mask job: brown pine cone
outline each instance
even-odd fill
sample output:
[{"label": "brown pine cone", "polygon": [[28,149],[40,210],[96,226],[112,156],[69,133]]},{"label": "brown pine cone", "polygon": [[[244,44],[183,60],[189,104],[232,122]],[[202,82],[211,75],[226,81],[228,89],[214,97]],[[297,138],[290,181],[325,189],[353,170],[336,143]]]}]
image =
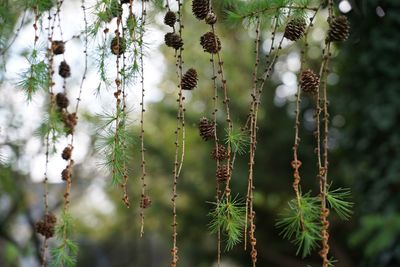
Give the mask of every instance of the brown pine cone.
[{"label": "brown pine cone", "polygon": [[68,107],[69,105],[69,100],[66,95],[65,93],[57,93],[56,98],[56,102],[57,106],[61,109],[64,109]]},{"label": "brown pine cone", "polygon": [[76,113],[73,113],[63,112],[61,118],[62,122],[64,123],[64,127],[67,134],[72,134],[74,131],[75,127],[77,124],[77,118]]},{"label": "brown pine cone", "polygon": [[312,70],[308,69],[308,70],[303,71],[301,75],[300,86],[304,93],[310,93],[314,94],[318,92],[319,86],[319,82],[320,82],[319,78]]},{"label": "brown pine cone", "polygon": [[221,43],[218,37],[212,32],[207,32],[207,33],[200,37],[200,43],[204,50],[206,52],[214,54],[218,53],[221,49]]},{"label": "brown pine cone", "polygon": [[57,220],[55,215],[51,213],[45,215],[43,219],[37,222],[35,225],[36,232],[42,235],[47,238],[50,238],[54,236],[56,222]]},{"label": "brown pine cone", "polygon": [[221,161],[227,159],[228,157],[228,153],[224,145],[218,144],[217,148],[214,147],[213,151],[211,153],[211,157],[212,159]]},{"label": "brown pine cone", "polygon": [[56,55],[63,54],[65,51],[65,45],[63,41],[52,41],[51,48],[52,52]]},{"label": "brown pine cone", "polygon": [[305,20],[302,18],[296,18],[289,21],[285,29],[284,36],[286,38],[292,41],[296,41],[301,38],[305,31],[306,25]]},{"label": "brown pine cone", "polygon": [[66,78],[70,77],[71,76],[71,72],[70,67],[67,63],[66,61],[62,61],[59,66],[59,72],[58,72],[61,77]]},{"label": "brown pine cone", "polygon": [[191,90],[195,88],[196,87],[198,78],[197,77],[197,72],[195,69],[191,68],[183,75],[183,77],[181,83],[181,88],[184,90]]},{"label": "brown pine cone", "polygon": [[183,45],[183,41],[181,37],[177,34],[175,33],[167,33],[164,38],[165,42],[165,43],[168,47],[172,47],[177,50],[181,48]]},{"label": "brown pine cone", "polygon": [[72,148],[70,146],[66,146],[68,147],[65,147],[62,153],[62,155],[61,155],[64,160],[68,160],[71,158],[72,152]]},{"label": "brown pine cone", "polygon": [[218,182],[226,182],[229,178],[229,167],[226,165],[219,165],[216,172],[216,177]]},{"label": "brown pine cone", "polygon": [[330,30],[329,28],[328,34],[327,41],[346,41],[349,35],[349,30],[350,28],[349,23],[347,17],[343,15],[333,19],[330,24]]},{"label": "brown pine cone", "polygon": [[193,0],[192,5],[192,11],[193,13],[197,19],[201,20],[205,19],[209,11],[209,1],[207,0]]},{"label": "brown pine cone", "polygon": [[170,27],[174,27],[175,24],[177,19],[175,13],[171,11],[168,11],[165,15],[164,20],[164,24],[170,26]]},{"label": "brown pine cone", "polygon": [[69,166],[65,166],[67,167],[62,171],[61,176],[62,180],[65,181],[69,181],[71,178],[71,172]]},{"label": "brown pine cone", "polygon": [[111,42],[111,47],[110,45],[111,51],[114,55],[118,55],[118,56],[124,53],[126,49],[126,41],[124,38],[120,37],[114,37]]},{"label": "brown pine cone", "polygon": [[149,207],[150,207],[152,202],[150,197],[146,195],[144,196],[142,196],[140,203],[140,207],[144,209],[148,208]]},{"label": "brown pine cone", "polygon": [[215,122],[211,121],[204,117],[200,119],[199,128],[200,132],[200,136],[202,137],[204,141],[206,141],[210,139],[214,139],[215,137],[215,127],[214,129]]}]

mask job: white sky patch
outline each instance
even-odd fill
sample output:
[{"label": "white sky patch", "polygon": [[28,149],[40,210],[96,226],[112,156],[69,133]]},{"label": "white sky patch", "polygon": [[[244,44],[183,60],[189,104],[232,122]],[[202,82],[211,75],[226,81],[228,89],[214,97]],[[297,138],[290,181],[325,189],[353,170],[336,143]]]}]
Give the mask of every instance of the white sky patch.
[{"label": "white sky patch", "polygon": [[348,2],[350,1],[344,0],[340,2],[339,5],[339,10],[343,13],[347,13],[351,11],[352,9],[352,7],[350,3]]}]

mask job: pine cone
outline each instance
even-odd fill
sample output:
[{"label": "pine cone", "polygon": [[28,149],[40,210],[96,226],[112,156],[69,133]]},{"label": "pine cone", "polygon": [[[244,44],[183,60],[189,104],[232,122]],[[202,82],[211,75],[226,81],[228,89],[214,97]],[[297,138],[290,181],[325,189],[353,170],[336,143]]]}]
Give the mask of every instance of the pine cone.
[{"label": "pine cone", "polygon": [[142,197],[140,203],[140,207],[144,209],[148,208],[148,206],[149,208],[152,202],[150,197],[146,195],[145,195],[143,196]]},{"label": "pine cone", "polygon": [[174,33],[167,33],[164,38],[165,42],[165,43],[168,47],[172,47],[177,50],[183,46],[183,41],[181,37],[178,34]]},{"label": "pine cone", "polygon": [[212,32],[207,32],[207,33],[200,37],[200,44],[201,44],[205,52],[211,53],[214,54],[220,51],[221,49],[221,43],[218,37]]},{"label": "pine cone", "polygon": [[201,20],[205,19],[209,11],[209,1],[207,0],[193,0],[192,5],[192,11],[193,13],[197,19]]},{"label": "pine cone", "polygon": [[61,109],[63,109],[67,108],[69,104],[69,100],[66,95],[65,93],[58,93],[56,96],[56,102],[57,106]]},{"label": "pine cone", "polygon": [[216,172],[216,177],[218,182],[226,182],[229,178],[229,167],[226,165],[219,165]]},{"label": "pine cone", "polygon": [[67,63],[66,61],[62,61],[59,66],[59,72],[58,72],[61,77],[66,78],[70,77],[71,76],[71,72],[70,67]]},{"label": "pine cone", "polygon": [[71,178],[71,172],[69,166],[68,166],[62,171],[61,176],[62,180],[65,181],[69,181]]},{"label": "pine cone", "polygon": [[194,89],[195,86],[196,88],[198,78],[197,77],[197,72],[195,69],[191,68],[184,74],[184,75],[181,82],[181,88],[184,90],[190,90]]},{"label": "pine cone", "polygon": [[118,56],[124,53],[126,49],[126,41],[124,38],[120,37],[114,37],[111,42],[111,47],[110,45],[111,51],[114,55],[118,55]]},{"label": "pine cone", "polygon": [[64,123],[64,127],[67,134],[72,134],[74,131],[75,127],[77,124],[77,118],[76,113],[73,113],[63,112],[61,118],[62,122]]},{"label": "pine cone", "polygon": [[228,154],[226,149],[224,145],[218,144],[217,148],[214,147],[213,151],[211,153],[211,157],[212,159],[221,161],[226,159],[228,158]]},{"label": "pine cone", "polygon": [[308,69],[308,70],[303,71],[301,75],[300,86],[303,91],[302,92],[315,94],[318,90],[319,86],[319,78],[312,70]]},{"label": "pine cone", "polygon": [[36,232],[46,237],[46,238],[50,238],[54,236],[56,222],[57,220],[54,214],[50,213],[46,215],[45,215],[43,219],[37,222],[35,225]]},{"label": "pine cone", "polygon": [[72,148],[70,146],[66,146],[68,147],[65,147],[62,153],[62,155],[61,155],[64,160],[68,160],[71,158],[72,152]]},{"label": "pine cone", "polygon": [[296,18],[289,21],[285,29],[284,36],[286,38],[292,41],[296,41],[301,38],[305,31],[306,25],[305,20],[302,18]]},{"label": "pine cone", "polygon": [[331,42],[332,41],[344,41],[348,39],[350,26],[346,16],[340,16],[338,17],[333,19],[330,24],[330,28],[328,32],[328,35],[327,40]]},{"label": "pine cone", "polygon": [[175,22],[176,24],[177,17],[176,19],[176,14],[174,12],[170,11],[168,11],[165,15],[164,20],[164,24],[170,26],[170,27],[174,27]]},{"label": "pine cone", "polygon": [[200,135],[203,139],[205,141],[215,138],[215,127],[214,129],[215,122],[211,121],[204,117],[202,118],[201,119],[199,125]]},{"label": "pine cone", "polygon": [[52,45],[51,46],[52,52],[56,55],[63,54],[65,51],[65,45],[63,41],[52,41]]},{"label": "pine cone", "polygon": [[217,18],[216,14],[212,11],[210,11],[207,15],[205,19],[206,24],[213,25],[217,22]]}]

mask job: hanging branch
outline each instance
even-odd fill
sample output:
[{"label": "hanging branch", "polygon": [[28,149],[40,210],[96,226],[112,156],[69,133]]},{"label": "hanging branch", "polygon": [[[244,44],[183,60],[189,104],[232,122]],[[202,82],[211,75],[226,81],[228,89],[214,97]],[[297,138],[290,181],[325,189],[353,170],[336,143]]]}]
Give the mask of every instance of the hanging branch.
[{"label": "hanging branch", "polygon": [[145,93],[144,76],[144,71],[143,48],[143,43],[145,30],[146,16],[146,5],[145,1],[142,1],[141,12],[141,28],[140,41],[140,57],[141,79],[142,92],[140,105],[141,107],[140,121],[141,127],[140,139],[141,141],[141,164],[142,172],[141,179],[142,185],[140,211],[141,222],[140,233],[141,238],[144,232],[144,209],[148,207],[150,201],[150,197],[146,193],[146,184],[145,180],[146,174],[145,149],[144,144],[144,115],[145,111],[144,102]]},{"label": "hanging branch", "polygon": [[[51,126],[50,125],[51,120],[50,119],[54,106],[53,81],[53,62],[54,52],[51,46],[47,49],[47,54],[48,66],[47,64],[48,76],[47,80],[48,82],[49,108],[49,122],[48,120],[45,148],[45,154],[46,158],[45,160],[44,187],[44,208],[45,206],[44,218],[36,224],[36,230],[40,233],[45,237],[42,245],[41,258],[41,266],[44,267],[46,266],[46,255],[48,247],[48,238],[51,238],[54,234],[54,229],[56,221],[56,218],[53,214],[49,213],[48,194],[48,175],[49,153]],[[38,40],[37,29],[37,20],[39,16],[37,7],[33,10],[35,10],[35,19],[34,26],[35,32],[34,51]],[[51,13],[49,10],[48,15],[48,40],[51,45],[52,43],[52,38]],[[39,231],[42,227],[47,229],[46,233],[43,231]]]},{"label": "hanging branch", "polygon": [[[212,113],[213,121],[214,144],[214,148],[211,154],[211,158],[216,161],[216,170],[221,170],[221,161],[225,160],[227,156],[227,151],[225,146],[219,142],[217,131],[217,125],[218,99],[219,97],[217,83],[217,73],[215,63],[215,57],[213,53],[211,53],[210,60],[212,71],[212,77],[211,77],[213,89],[213,109]],[[216,24],[217,19],[216,14],[212,10],[212,0],[210,0],[208,4],[208,12],[205,18],[205,22],[210,25],[212,31],[212,25]],[[221,263],[221,230],[218,226],[217,233],[217,266],[219,267]],[[220,181],[216,178],[216,194],[215,196],[217,207],[220,205],[221,200],[221,196]]]},{"label": "hanging branch", "polygon": [[[182,28],[183,30],[182,17],[182,5],[181,0],[177,0],[178,6],[177,13],[172,12],[168,0],[166,3],[167,12],[164,19],[164,23],[172,28],[173,32],[168,32],[165,36],[165,42],[167,46],[175,49],[176,72],[179,84],[178,85],[178,97],[177,124],[175,132],[175,150],[173,172],[173,185],[171,202],[172,200],[172,213],[173,217],[172,228],[172,242],[171,257],[172,255],[171,266],[174,267],[177,265],[178,259],[177,234],[177,210],[176,206],[177,196],[177,185],[181,170],[183,165],[185,152],[185,126],[184,117],[185,113],[184,102],[183,89],[193,89],[197,83],[197,72],[193,69],[189,69],[188,72],[183,75],[183,60],[182,55],[183,51]],[[176,33],[175,26],[175,22],[178,22],[178,33]],[[181,136],[181,141],[178,140]]]},{"label": "hanging branch", "polygon": [[[255,63],[253,73],[252,105],[251,111],[250,126],[250,143],[248,183],[247,193],[246,200],[246,217],[245,230],[247,227],[247,216],[249,217],[250,223],[249,235],[251,247],[251,255],[253,267],[256,267],[257,257],[256,243],[255,232],[255,226],[254,221],[255,213],[253,209],[253,192],[254,188],[253,179],[254,178],[253,173],[254,166],[255,152],[257,136],[257,129],[256,120],[257,120],[254,108],[256,108],[255,102],[257,95],[257,77],[259,61],[260,61],[259,56],[260,30],[260,18],[256,16],[256,29],[255,52]],[[247,243],[246,236],[248,235],[244,232],[245,240],[245,244]],[[249,209],[249,215],[247,213]],[[246,244],[245,249],[246,251]]]},{"label": "hanging branch", "polygon": [[318,224],[318,198],[311,197],[309,193],[305,194],[301,192],[300,184],[301,178],[299,170],[302,164],[298,157],[298,152],[300,141],[299,131],[300,127],[300,111],[301,95],[302,91],[306,93],[317,94],[319,83],[319,78],[310,70],[304,70],[306,56],[307,40],[308,32],[313,25],[313,21],[318,12],[319,7],[310,19],[310,24],[307,28],[304,19],[292,19],[287,25],[285,31],[285,37],[293,41],[297,41],[304,33],[304,45],[301,51],[301,67],[299,79],[300,80],[296,95],[295,126],[294,124],[295,133],[293,149],[293,160],[291,163],[294,178],[293,187],[295,194],[295,198],[289,202],[289,207],[282,216],[282,218],[277,222],[276,226],[282,229],[281,232],[284,238],[291,239],[298,246],[297,255],[302,249],[302,257],[308,256],[315,247],[317,242],[320,238],[319,234],[320,228]]}]

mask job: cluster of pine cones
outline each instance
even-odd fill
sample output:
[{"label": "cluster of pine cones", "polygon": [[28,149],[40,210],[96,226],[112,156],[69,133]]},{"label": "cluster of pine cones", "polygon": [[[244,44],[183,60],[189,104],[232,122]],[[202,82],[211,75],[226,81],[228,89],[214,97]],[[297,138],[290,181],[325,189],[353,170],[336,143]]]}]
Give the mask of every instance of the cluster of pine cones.
[{"label": "cluster of pine cones", "polygon": [[58,108],[61,116],[61,120],[64,124],[64,128],[66,133],[69,134],[73,134],[75,127],[77,124],[77,117],[75,112],[73,113],[69,113],[67,109],[69,105],[69,100],[65,93],[58,93],[55,98],[55,101]]},{"label": "cluster of pine cones", "polygon": [[[174,30],[165,34],[164,39],[165,44],[169,47],[171,47],[177,50],[182,49],[184,43],[180,35],[175,32],[175,23],[177,22],[177,18],[176,14],[172,11],[168,10],[164,18],[164,24],[172,28]],[[197,86],[198,76],[197,71],[193,68],[189,68],[181,78],[180,85],[182,90],[193,90]]]},{"label": "cluster of pine cones", "polygon": [[[56,55],[60,55],[65,53],[65,44],[63,41],[55,40],[56,41],[52,41],[51,48],[53,54]],[[71,76],[71,69],[70,67],[65,60],[61,62],[58,69],[58,74],[65,79]]]},{"label": "cluster of pine cones", "polygon": [[[335,41],[338,42],[347,40],[349,35],[349,31],[350,27],[346,16],[340,16],[332,19],[329,24],[329,29],[326,41],[331,42]],[[308,69],[301,72],[300,83],[300,87],[304,93],[317,94],[320,82],[320,78],[312,70]],[[304,34],[306,29],[306,21],[302,18],[295,18],[290,20],[286,26],[284,34],[284,37],[292,41],[296,41],[300,39]]]}]

